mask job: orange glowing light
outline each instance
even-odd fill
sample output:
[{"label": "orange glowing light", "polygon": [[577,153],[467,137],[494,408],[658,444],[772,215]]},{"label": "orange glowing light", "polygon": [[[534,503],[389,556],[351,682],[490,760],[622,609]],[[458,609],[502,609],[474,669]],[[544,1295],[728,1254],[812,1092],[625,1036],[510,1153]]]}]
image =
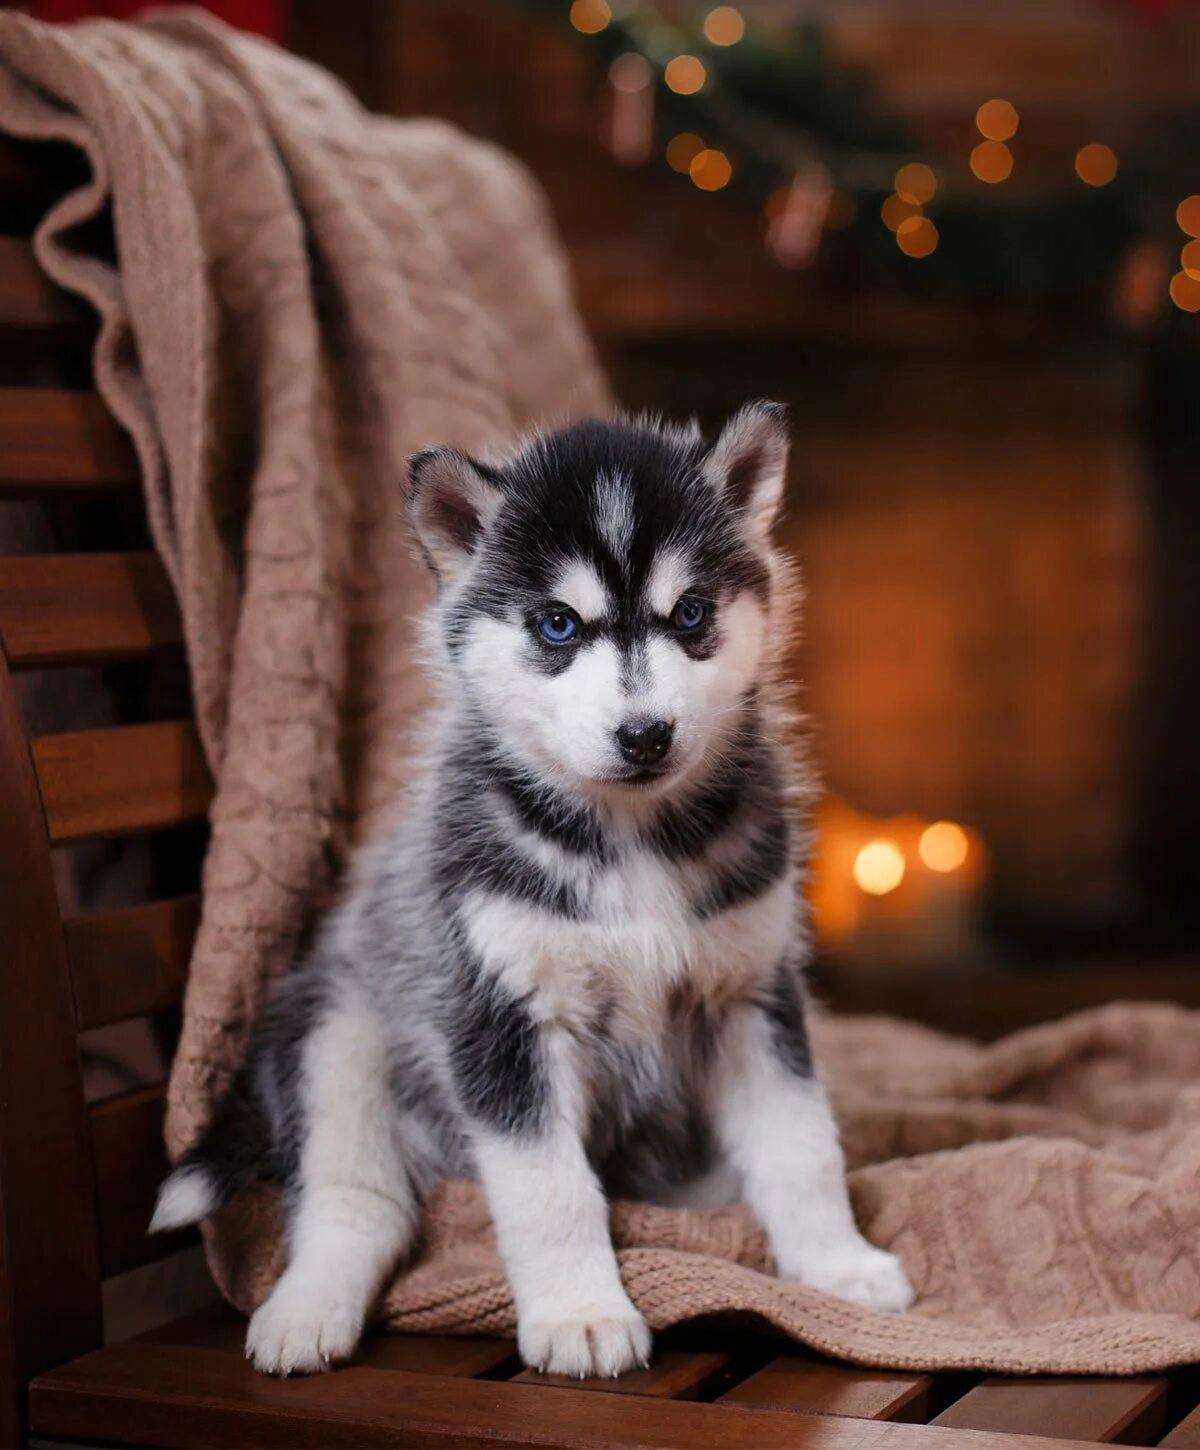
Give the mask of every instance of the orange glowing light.
[{"label": "orange glowing light", "polygon": [[1191,195],[1179,203],[1176,213],[1177,223],[1184,232],[1193,237],[1200,237],[1200,195]]},{"label": "orange glowing light", "polygon": [[894,179],[895,192],[901,200],[919,206],[931,200],[937,189],[936,175],[928,165],[918,162],[911,162],[899,168]]},{"label": "orange glowing light", "polygon": [[1193,279],[1200,280],[1200,240],[1195,239],[1185,244],[1181,251],[1180,261],[1183,271]]},{"label": "orange glowing light", "polygon": [[584,34],[597,34],[606,28],[612,19],[612,11],[606,0],[573,0],[569,13],[569,20],[573,27]]},{"label": "orange glowing light", "polygon": [[1008,179],[1013,169],[1013,156],[1008,147],[1000,141],[987,140],[978,144],[972,151],[970,157],[970,168],[977,178],[989,184],[996,184]]},{"label": "orange glowing light", "polygon": [[1096,187],[1107,185],[1115,178],[1118,168],[1118,160],[1114,151],[1109,147],[1101,143],[1090,143],[1079,150],[1075,158],[1075,168],[1080,179],[1089,185]]},{"label": "orange glowing light", "polygon": [[694,94],[701,90],[707,80],[707,71],[702,61],[696,56],[685,54],[674,57],[667,65],[664,72],[664,79],[669,89],[678,94],[685,95]]},{"label": "orange glowing light", "polygon": [[937,247],[939,236],[936,226],[927,218],[914,216],[903,221],[897,229],[896,237],[898,246],[907,255],[914,258],[923,258],[930,255]]},{"label": "orange glowing light", "polygon": [[895,233],[904,222],[921,214],[921,206],[894,194],[886,198],[881,208],[881,217],[885,225]]},{"label": "orange glowing light", "polygon": [[1009,140],[1016,134],[1019,124],[1019,115],[1012,103],[1003,99],[992,99],[980,106],[976,114],[976,126],[980,133],[989,140],[995,142],[1003,142]]},{"label": "orange glowing light", "polygon": [[727,185],[732,175],[732,166],[727,156],[722,151],[714,149],[706,149],[699,152],[693,159],[689,168],[689,174],[694,184],[700,189],[706,191],[717,191]]},{"label": "orange glowing light", "polygon": [[1169,286],[1169,295],[1177,307],[1188,312],[1200,312],[1200,280],[1191,276],[1185,271],[1179,271],[1173,277]]},{"label": "orange glowing light", "polygon": [[860,848],[854,860],[852,871],[855,882],[864,893],[876,896],[884,896],[898,887],[904,878],[906,865],[903,853],[895,842],[886,838],[875,838]]},{"label": "orange glowing light", "polygon": [[696,134],[684,132],[676,135],[668,142],[666,149],[666,159],[673,170],[682,174],[687,174],[695,157],[705,149],[703,139]]},{"label": "orange glowing light", "polygon": [[921,859],[929,869],[943,873],[953,872],[963,866],[969,851],[969,840],[964,830],[958,825],[949,821],[939,821],[927,827],[922,833],[918,842],[918,849]]},{"label": "orange glowing light", "polygon": [[714,8],[706,17],[703,24],[703,33],[710,43],[722,47],[734,45],[744,37],[746,27],[745,21],[741,13],[736,7],[724,5]]}]

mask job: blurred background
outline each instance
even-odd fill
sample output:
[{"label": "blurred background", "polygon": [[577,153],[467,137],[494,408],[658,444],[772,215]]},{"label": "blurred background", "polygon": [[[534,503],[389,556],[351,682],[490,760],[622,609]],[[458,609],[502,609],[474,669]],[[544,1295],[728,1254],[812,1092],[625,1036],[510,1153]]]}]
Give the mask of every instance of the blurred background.
[{"label": "blurred background", "polygon": [[[813,884],[822,992],[843,1008],[897,1011],[982,1037],[1118,995],[1200,1001],[1200,656],[1200,320],[1200,7],[1182,0],[745,0],[737,6],[642,0],[230,0],[210,8],[331,68],[373,109],[398,115],[439,115],[516,152],[542,181],[571,256],[582,311],[623,404],[716,421],[748,396],[776,396],[791,406],[796,440],[785,541],[802,563],[808,598],[792,662],[826,790]],[[50,0],[24,7],[47,19],[134,12],[139,6]]]}]

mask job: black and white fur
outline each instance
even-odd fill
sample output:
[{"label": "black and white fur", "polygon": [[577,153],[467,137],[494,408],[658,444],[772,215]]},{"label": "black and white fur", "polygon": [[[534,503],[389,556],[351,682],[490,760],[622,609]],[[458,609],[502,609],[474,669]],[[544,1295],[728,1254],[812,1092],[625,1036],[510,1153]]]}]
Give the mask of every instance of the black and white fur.
[{"label": "black and white fur", "polygon": [[246,1353],[266,1372],[314,1371],[353,1354],[376,1295],[412,1245],[423,1197],[441,1175],[477,1175],[484,1187],[517,1309],[520,1352],[529,1364],[560,1373],[613,1375],[647,1360],[651,1334],[622,1286],[608,1228],[608,1193],[683,1205],[745,1200],[765,1226],[780,1274],[883,1311],[905,1309],[912,1295],[898,1260],[861,1237],[850,1210],[836,1128],[810,1056],[804,1001],[805,926],[796,888],[806,842],[797,814],[806,786],[774,678],[786,630],[788,570],[768,539],[783,493],[787,443],[781,409],[764,403],[740,411],[715,440],[650,421],[586,422],[535,438],[505,462],[485,465],[447,448],[413,458],[408,504],[417,540],[440,585],[426,628],[441,698],[423,726],[424,757],[395,833],[366,859],[308,955],[267,1007],[241,1070],[202,1139],[164,1183],[152,1227],[163,1230],[200,1219],[257,1177],[283,1183],[288,1225],[289,1267],[249,1325]]}]

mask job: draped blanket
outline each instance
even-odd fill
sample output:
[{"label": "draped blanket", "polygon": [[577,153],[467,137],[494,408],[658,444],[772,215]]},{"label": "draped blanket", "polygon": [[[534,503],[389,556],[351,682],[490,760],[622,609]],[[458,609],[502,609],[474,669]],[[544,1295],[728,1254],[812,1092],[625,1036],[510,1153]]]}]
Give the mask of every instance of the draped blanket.
[{"label": "draped blanket", "polygon": [[[168,1142],[175,1153],[191,1143],[243,1050],[249,1026],[356,841],[369,837],[397,800],[421,686],[411,627],[427,586],[402,531],[399,493],[406,454],[430,443],[493,450],[535,424],[608,409],[607,391],[573,309],[565,269],[538,190],[513,160],[438,123],[373,118],[322,72],[191,10],[51,29],[10,12],[0,13],[0,128],[16,137],[64,141],[85,153],[92,177],[56,202],[34,239],[44,270],[99,310],[96,385],[137,445],[154,539],[179,595],[200,735],[217,784],[201,917],[169,1099]],[[654,1327],[728,1310],[752,1315],[819,1349],[869,1365],[1127,1373],[1200,1359],[1200,1019],[1175,1008],[1115,1005],[983,1048],[889,1020],[820,1021],[814,1034],[844,1127],[856,1211],[867,1234],[901,1255],[920,1297],[906,1316],[879,1315],[772,1277],[762,1232],[743,1208],[702,1213],[616,1204],[612,1222],[626,1287]],[[381,1317],[399,1330],[511,1333],[514,1314],[478,1189],[445,1183],[428,1207],[420,1248],[382,1300]],[[281,1267],[277,1196],[265,1187],[232,1204],[205,1228],[211,1266],[224,1293],[246,1311],[262,1300]]]}]

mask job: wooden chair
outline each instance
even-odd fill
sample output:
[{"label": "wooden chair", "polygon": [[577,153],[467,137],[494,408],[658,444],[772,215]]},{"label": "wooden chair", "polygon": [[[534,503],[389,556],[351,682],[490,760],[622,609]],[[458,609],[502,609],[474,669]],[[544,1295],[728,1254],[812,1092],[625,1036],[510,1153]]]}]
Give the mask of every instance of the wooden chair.
[{"label": "wooden chair", "polygon": [[[51,858],[79,842],[161,832],[195,868],[211,785],[183,696],[167,694],[180,715],[145,702],[145,669],[179,660],[180,626],[167,581],[145,538],[132,451],[86,382],[90,325],[82,309],[43,279],[26,240],[49,169],[70,158],[9,146],[0,159],[0,467],[0,498],[36,500],[65,540],[73,533],[89,547],[0,559],[0,1231],[0,1444],[21,1444],[26,1436],[170,1446],[462,1445],[919,1447],[956,1444],[998,1450],[1065,1442],[1151,1444],[1173,1423],[1166,1445],[1200,1447],[1199,1387],[1187,1378],[1016,1380],[859,1371],[730,1326],[692,1327],[661,1336],[651,1368],[614,1382],[570,1383],[522,1370],[510,1341],[394,1336],[373,1337],[352,1366],[316,1378],[277,1382],[257,1375],[241,1357],[242,1322],[227,1308],[207,1309],[121,1343],[103,1343],[102,1284],[178,1249],[188,1236],[149,1241],[143,1234],[162,1162],[162,1084],[85,1102],[78,1035],[93,1029],[178,1007],[198,911],[196,894],[171,894],[117,911],[63,916],[57,899]],[[19,710],[13,675],[82,666],[133,670],[128,724],[30,736]]]}]

